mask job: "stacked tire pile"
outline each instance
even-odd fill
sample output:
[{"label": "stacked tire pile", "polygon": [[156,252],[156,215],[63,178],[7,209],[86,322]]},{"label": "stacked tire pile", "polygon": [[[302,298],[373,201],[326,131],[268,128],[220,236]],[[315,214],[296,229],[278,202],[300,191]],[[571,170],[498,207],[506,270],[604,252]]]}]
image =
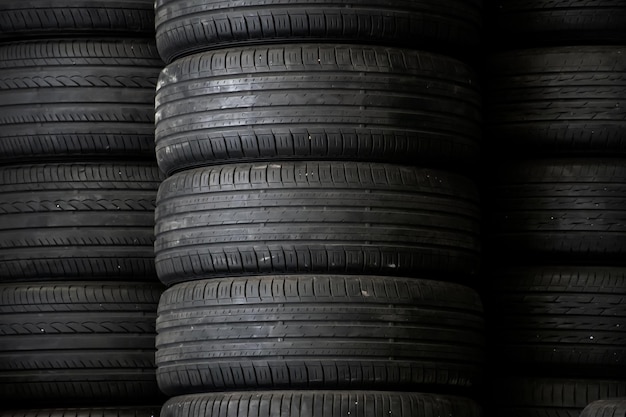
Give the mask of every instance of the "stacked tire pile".
[{"label": "stacked tire pile", "polygon": [[161,73],[156,96],[156,151],[158,164],[168,176],[159,189],[156,212],[156,267],[160,280],[169,286],[161,298],[157,321],[157,380],[162,391],[172,397],[163,408],[162,417],[359,416],[479,416],[480,408],[472,398],[482,378],[484,313],[474,286],[479,262],[479,211],[476,185],[467,173],[477,162],[480,131],[480,101],[475,74],[468,64],[451,55],[477,47],[481,8],[474,0],[369,1],[218,1],[193,3],[177,0],[156,1],[157,48],[168,65]]},{"label": "stacked tire pile", "polygon": [[[504,41],[496,44],[488,66],[488,128],[489,146],[497,151],[498,169],[489,176],[491,236],[488,262],[493,268],[488,314],[492,319],[492,367],[498,371],[492,378],[496,403],[494,415],[541,416],[577,416],[589,402],[626,395],[625,309],[623,301],[626,294],[626,266],[624,262],[626,235],[626,167],[625,150],[626,114],[624,103],[626,96],[626,6],[618,1],[587,2],[574,0],[544,1],[501,0],[494,3],[492,37]],[[613,415],[608,411],[597,414],[588,415]]]},{"label": "stacked tire pile", "polygon": [[66,2],[1,0],[0,5],[0,397],[4,416],[147,417],[158,413],[162,401],[155,378],[154,347],[157,302],[163,290],[155,274],[153,250],[154,209],[157,189],[162,179],[154,157],[153,111],[154,91],[162,64],[154,44],[154,14],[152,2],[143,0],[72,1]]}]

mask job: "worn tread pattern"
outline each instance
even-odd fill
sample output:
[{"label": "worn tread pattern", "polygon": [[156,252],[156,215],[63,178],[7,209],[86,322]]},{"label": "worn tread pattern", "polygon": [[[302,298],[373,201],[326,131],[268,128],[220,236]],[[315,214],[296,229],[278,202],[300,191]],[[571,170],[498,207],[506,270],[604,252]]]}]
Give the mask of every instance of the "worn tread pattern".
[{"label": "worn tread pattern", "polygon": [[352,0],[348,3],[335,0],[253,0],[245,2],[214,1],[210,3],[191,4],[178,0],[157,0],[156,5],[156,39],[161,56],[168,63],[183,56],[200,51],[253,43],[308,41],[327,42],[370,43],[440,49],[446,51],[457,51],[461,48],[475,48],[479,43],[482,24],[482,0],[450,0],[443,2],[436,0],[393,0],[382,4],[375,0]]},{"label": "worn tread pattern", "polygon": [[154,33],[154,15],[153,2],[149,0],[73,0],[65,1],[62,5],[52,0],[32,0],[27,3],[17,0],[0,0],[0,39],[16,39],[36,35],[40,37],[85,34],[95,35],[100,34],[118,34],[149,35]]},{"label": "worn tread pattern", "polygon": [[163,407],[161,417],[195,417],[200,409],[205,417],[343,417],[347,415],[354,417],[388,417],[392,415],[400,417],[433,417],[444,416],[467,417],[478,417],[482,415],[481,407],[472,400],[463,397],[418,393],[368,391],[318,391],[271,391],[214,393],[180,396],[168,400]]},{"label": "worn tread pattern", "polygon": [[36,279],[68,279],[131,278],[135,280],[152,280],[156,278],[154,266],[154,213],[157,191],[162,177],[155,163],[127,162],[113,163],[78,163],[7,166],[0,168],[0,282],[6,282]]},{"label": "worn tread pattern", "polygon": [[223,276],[286,273],[346,273],[351,274],[414,275],[428,272],[443,278],[447,275],[466,281],[477,271],[479,260],[479,212],[475,184],[465,177],[441,171],[385,164],[321,162],[235,164],[183,171],[165,180],[159,190],[156,212],[155,243],[156,266],[159,277],[166,284],[190,280]]},{"label": "worn tread pattern", "polygon": [[494,31],[498,32],[503,42],[523,42],[527,44],[539,45],[558,42],[593,41],[616,42],[626,40],[626,7],[621,0],[497,0],[491,2],[491,6],[488,10],[493,14],[491,20],[494,25]]},{"label": "worn tread pattern", "polygon": [[476,74],[465,64],[455,59],[431,53],[380,47],[360,47],[352,45],[319,45],[315,44],[231,49],[195,55],[175,62],[164,69],[159,78],[156,100],[156,154],[161,169],[169,173],[190,167],[231,162],[248,162],[258,160],[318,159],[383,161],[439,167],[443,165],[457,169],[477,164],[479,153],[481,103]]},{"label": "worn tread pattern", "polygon": [[97,156],[126,156],[154,159],[154,95],[159,72],[162,66],[153,41],[138,39],[98,39],[88,40],[80,38],[75,40],[49,40],[14,42],[0,46],[0,161],[31,160],[45,158]]},{"label": "worn tread pattern", "polygon": [[159,388],[169,396],[229,389],[275,388],[304,389],[340,388],[344,389],[430,387],[467,389],[477,386],[481,380],[484,357],[484,327],[482,306],[478,294],[469,288],[456,284],[410,278],[294,275],[266,277],[211,279],[180,284],[168,289],[161,298],[157,322],[156,359]]},{"label": "worn tread pattern", "polygon": [[491,238],[493,250],[505,257],[532,256],[551,258],[554,263],[557,259],[581,262],[603,262],[608,260],[619,262],[626,249],[626,214],[623,209],[626,203],[626,164],[619,158],[589,158],[567,158],[523,161],[510,164],[497,170],[495,185],[492,190]]},{"label": "worn tread pattern", "polygon": [[626,417],[626,398],[616,398],[614,399],[598,400],[591,403],[581,412],[580,417]]},{"label": "worn tread pattern", "polygon": [[510,268],[498,271],[490,285],[491,306],[493,313],[492,325],[493,353],[497,360],[519,369],[559,372],[562,376],[574,371],[578,376],[599,377],[621,377],[624,373],[626,362],[626,329],[623,323],[626,316],[623,300],[626,295],[626,268],[618,267],[548,266]]},{"label": "worn tread pattern", "polygon": [[522,377],[512,377],[508,378],[494,378],[493,383],[492,397],[494,406],[493,415],[503,415],[515,417],[579,417],[582,410],[591,402],[598,400],[626,396],[626,381],[622,380],[594,379],[536,378]]},{"label": "worn tread pattern", "polygon": [[153,406],[133,406],[103,407],[98,408],[94,407],[74,408],[52,408],[30,409],[20,409],[4,410],[0,411],[0,417],[156,417],[160,415],[161,405]]},{"label": "worn tread pattern", "polygon": [[504,153],[551,154],[555,156],[570,154],[580,154],[586,156],[592,153],[611,155],[626,155],[626,104],[622,101],[626,93],[626,54],[622,46],[575,46],[517,50],[494,55],[490,60],[488,84],[487,133],[489,145]]},{"label": "worn tread pattern", "polygon": [[97,283],[67,281],[63,283],[44,282],[0,284],[0,395],[4,403],[16,403],[23,407],[23,401],[54,403],[61,401],[87,402],[94,404],[113,400],[124,401],[154,398],[158,393],[155,377],[154,351],[155,323],[157,304],[162,291],[160,284],[104,281]]}]

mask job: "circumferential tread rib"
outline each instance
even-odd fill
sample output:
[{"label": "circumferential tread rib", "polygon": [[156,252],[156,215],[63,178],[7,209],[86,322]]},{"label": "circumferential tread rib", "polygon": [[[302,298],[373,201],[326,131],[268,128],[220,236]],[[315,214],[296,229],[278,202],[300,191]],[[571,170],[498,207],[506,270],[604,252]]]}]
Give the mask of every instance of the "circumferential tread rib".
[{"label": "circumferential tread rib", "polygon": [[353,0],[349,2],[306,0],[302,1],[284,0],[279,1],[255,0],[244,3],[221,1],[193,5],[177,0],[162,0],[156,2],[156,39],[162,58],[168,62],[199,51],[262,42],[322,41],[360,43],[374,43],[390,45],[410,45],[456,52],[463,48],[472,48],[478,45],[482,23],[482,6],[480,1],[452,0],[443,4],[435,0],[421,0],[415,1],[395,0],[382,3],[372,0]]},{"label": "circumferential tread rib", "polygon": [[304,417],[341,417],[349,414],[356,417],[386,417],[390,415],[435,417],[441,415],[452,415],[462,417],[479,417],[483,412],[476,402],[466,398],[452,396],[416,393],[365,391],[317,391],[264,391],[231,393],[229,392],[180,396],[168,400],[162,410],[162,417],[192,417],[198,410],[202,410],[207,417],[258,417],[283,414]]},{"label": "circumferential tread rib", "polygon": [[40,35],[55,36],[73,34],[83,34],[87,32],[97,35],[107,34],[121,34],[148,35],[154,32],[154,17],[153,2],[149,0],[71,0],[65,2],[61,5],[49,0],[33,0],[26,4],[18,0],[4,0],[0,6],[0,39],[13,39],[36,33]]}]

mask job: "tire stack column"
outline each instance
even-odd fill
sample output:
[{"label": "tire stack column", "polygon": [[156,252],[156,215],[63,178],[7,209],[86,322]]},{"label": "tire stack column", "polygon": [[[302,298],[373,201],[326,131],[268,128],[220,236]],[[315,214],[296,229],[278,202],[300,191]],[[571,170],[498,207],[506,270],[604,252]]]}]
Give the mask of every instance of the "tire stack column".
[{"label": "tire stack column", "polygon": [[469,172],[476,167],[480,134],[480,99],[475,72],[457,56],[477,46],[481,11],[479,1],[393,1],[382,7],[378,1],[326,2],[251,1],[244,6],[220,1],[193,5],[180,0],[159,0],[156,4],[157,47],[167,64],[158,81],[156,101],[156,151],[158,164],[168,177],[159,188],[156,213],[156,267],[160,280],[169,287],[160,299],[157,323],[157,377],[160,389],[172,398],[164,405],[162,417],[249,417],[295,415],[302,417],[482,415],[473,397],[482,379],[484,353],[482,304],[475,290],[480,257],[478,192]]},{"label": "tire stack column", "polygon": [[624,147],[626,82],[626,8],[621,2],[532,2],[501,0],[494,3],[491,38],[500,40],[488,62],[488,145],[496,151],[498,168],[486,177],[492,198],[489,204],[491,227],[488,263],[493,266],[488,316],[492,317],[493,379],[495,405],[494,415],[511,414],[522,416],[556,415],[563,416],[578,415],[588,402],[626,395],[625,309],[623,299],[626,294],[626,270],[624,266],[626,235],[626,163]]},{"label": "tire stack column", "polygon": [[154,158],[153,105],[157,75],[162,66],[154,41],[154,14],[152,2],[139,0],[88,1],[74,0],[62,3],[44,0],[23,1],[0,1],[0,393],[2,416],[148,417],[158,414],[162,400],[155,378],[154,347],[157,303],[163,289],[156,276],[154,265],[154,210],[157,190],[162,178]]}]

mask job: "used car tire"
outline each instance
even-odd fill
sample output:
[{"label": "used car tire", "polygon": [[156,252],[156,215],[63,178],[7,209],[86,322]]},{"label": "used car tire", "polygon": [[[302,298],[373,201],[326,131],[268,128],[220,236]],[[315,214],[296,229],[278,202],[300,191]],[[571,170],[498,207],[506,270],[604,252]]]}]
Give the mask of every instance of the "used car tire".
[{"label": "used car tire", "polygon": [[425,387],[442,392],[474,389],[481,383],[484,354],[482,305],[476,292],[462,285],[414,278],[291,275],[282,276],[212,279],[179,284],[168,289],[161,298],[157,322],[156,359],[159,388],[169,396],[229,389],[401,389]]}]

